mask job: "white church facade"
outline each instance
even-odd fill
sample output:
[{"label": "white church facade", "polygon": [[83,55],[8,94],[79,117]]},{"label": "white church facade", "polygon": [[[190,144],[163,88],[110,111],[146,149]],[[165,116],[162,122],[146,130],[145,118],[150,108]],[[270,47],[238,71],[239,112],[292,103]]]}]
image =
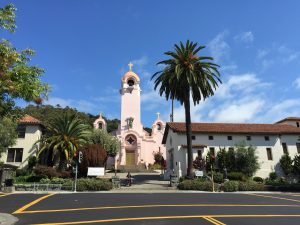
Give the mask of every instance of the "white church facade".
[{"label": "white church facade", "polygon": [[[138,75],[132,71],[132,65],[130,62],[129,67],[129,71],[125,73],[121,79],[121,86],[120,90],[121,102],[121,117],[118,129],[115,133],[121,144],[120,152],[116,157],[116,161],[118,165],[125,165],[132,166],[142,164],[148,165],[154,163],[154,154],[159,152],[166,158],[166,153],[165,146],[162,142],[163,135],[165,127],[165,123],[160,118],[160,114],[157,112],[157,117],[152,126],[152,130],[151,134],[146,131],[141,121],[141,96],[140,79]],[[106,129],[106,123],[101,115],[94,123],[94,128]]]},{"label": "white church facade", "polygon": [[[205,158],[208,153],[216,155],[220,148],[224,148],[227,150],[234,147],[237,143],[245,142],[247,145],[256,147],[256,153],[260,167],[254,176],[258,176],[265,178],[269,176],[270,172],[275,172],[280,176],[284,176],[279,164],[279,161],[283,154],[288,154],[293,158],[296,154],[300,154],[300,117],[288,117],[274,124],[245,124],[223,123],[192,123],[192,140],[193,160],[198,156]],[[166,123],[166,126],[162,143],[166,145],[167,163],[167,169],[169,173],[174,173],[180,177],[186,175],[187,169],[187,154],[185,128],[185,123],[175,123]]]}]

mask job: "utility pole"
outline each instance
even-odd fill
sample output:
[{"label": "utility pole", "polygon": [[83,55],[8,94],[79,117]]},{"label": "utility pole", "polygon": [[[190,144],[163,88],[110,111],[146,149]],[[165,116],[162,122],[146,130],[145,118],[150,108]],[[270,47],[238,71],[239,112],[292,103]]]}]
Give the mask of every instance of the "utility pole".
[{"label": "utility pole", "polygon": [[174,101],[172,98],[171,111],[170,118],[170,122],[174,122]]},{"label": "utility pole", "polygon": [[75,181],[74,188],[74,192],[77,192],[77,183],[78,169],[78,164],[76,161],[75,174]]},{"label": "utility pole", "polygon": [[79,164],[81,163],[83,159],[83,155],[82,151],[79,151],[78,154],[78,159],[76,161],[75,176],[74,192],[77,192],[77,186],[78,170],[78,164]]}]

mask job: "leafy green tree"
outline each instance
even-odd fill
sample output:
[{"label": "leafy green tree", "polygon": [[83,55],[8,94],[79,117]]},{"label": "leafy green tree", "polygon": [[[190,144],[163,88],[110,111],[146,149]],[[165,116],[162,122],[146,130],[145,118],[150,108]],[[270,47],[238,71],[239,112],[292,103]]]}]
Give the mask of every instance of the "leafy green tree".
[{"label": "leafy green tree", "polygon": [[236,146],[236,167],[237,171],[239,171],[250,177],[251,176],[259,169],[258,157],[255,152],[256,150],[257,149],[252,146],[246,146],[245,143],[241,143],[237,145]]},{"label": "leafy green tree", "polygon": [[221,82],[220,78],[220,74],[218,70],[219,65],[212,63],[213,59],[212,57],[200,56],[198,54],[200,50],[205,48],[205,46],[198,46],[198,44],[188,40],[185,45],[181,41],[179,45],[175,44],[174,47],[174,51],[165,52],[165,55],[169,56],[169,59],[159,62],[159,64],[165,65],[164,69],[155,73],[152,77],[155,83],[154,90],[159,89],[159,94],[165,96],[167,100],[169,99],[174,100],[174,99],[179,101],[182,106],[184,104],[185,112],[187,147],[188,162],[187,175],[188,177],[192,178],[193,167],[192,142],[191,133],[192,135],[190,107],[190,99],[192,99],[194,105],[199,104],[200,101],[214,95],[215,90]]},{"label": "leafy green tree", "polygon": [[293,169],[293,161],[289,155],[290,154],[284,154],[281,158],[279,162],[280,163],[280,167],[281,167],[285,175],[290,175],[292,173]]},{"label": "leafy green tree", "polygon": [[94,129],[89,138],[90,139],[90,143],[95,144],[100,144],[106,151],[109,156],[114,157],[119,152],[120,148],[120,143],[118,139],[114,136],[110,134],[103,130],[97,129],[95,131]]},{"label": "leafy green tree", "polygon": [[[47,84],[41,82],[40,78],[44,72],[43,69],[33,65],[28,64],[35,52],[31,49],[26,49],[18,52],[8,40],[1,39],[0,44],[0,118],[7,116],[13,117],[11,116],[19,117],[19,111],[15,103],[15,99],[22,99],[26,101],[36,101],[42,98],[46,98],[49,88]],[[0,28],[5,29],[13,33],[15,29],[15,7],[11,4],[0,9]]]},{"label": "leafy green tree", "polygon": [[15,122],[14,122],[10,119],[6,117],[4,118],[0,118],[0,159],[1,157],[1,152],[2,154],[5,150],[6,152],[7,147],[14,145],[16,141],[17,136],[16,129],[17,126]]},{"label": "leafy green tree", "polygon": [[[40,120],[46,126],[50,124],[58,115],[62,115],[66,113],[72,114],[76,114],[78,117],[80,119],[90,126],[92,129],[92,126],[93,122],[99,117],[94,115],[78,111],[75,108],[65,107],[64,108],[58,105],[57,106],[45,105],[41,105],[37,106],[33,105],[30,105],[25,107],[23,111],[24,113],[32,116]],[[109,133],[113,131],[117,130],[120,120],[116,119],[111,120],[104,117],[107,123],[107,132]],[[46,133],[47,135],[47,130]]]},{"label": "leafy green tree", "polygon": [[88,138],[90,134],[90,127],[82,122],[75,114],[69,115],[71,114],[65,114],[56,118],[47,128],[51,136],[45,136],[39,141],[42,144],[40,150],[39,148],[38,156],[45,151],[50,150],[53,160],[59,161],[59,169],[64,169],[67,162],[70,162],[76,152],[77,152],[78,148],[82,146],[88,142]]},{"label": "leafy green tree", "polygon": [[297,156],[296,154],[293,160],[293,173],[300,178],[300,155],[298,154]]},{"label": "leafy green tree", "polygon": [[228,172],[236,171],[236,156],[234,148],[229,148],[227,153],[226,156],[226,167]]},{"label": "leafy green tree", "polygon": [[15,24],[15,13],[16,9],[13,4],[10,4],[2,8],[0,8],[0,28],[3,28],[11,32],[14,32],[16,27]]},{"label": "leafy green tree", "polygon": [[227,155],[225,147],[224,148],[220,148],[220,149],[217,154],[217,164],[220,171],[222,171],[226,168],[227,162]]}]

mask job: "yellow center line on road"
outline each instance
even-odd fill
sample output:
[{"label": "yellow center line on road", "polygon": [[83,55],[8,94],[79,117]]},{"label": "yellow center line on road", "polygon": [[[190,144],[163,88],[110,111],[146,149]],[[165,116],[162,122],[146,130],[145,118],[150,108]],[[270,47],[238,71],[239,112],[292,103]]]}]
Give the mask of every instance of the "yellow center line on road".
[{"label": "yellow center line on road", "polygon": [[0,194],[0,197],[3,197],[11,195],[12,193],[8,194]]},{"label": "yellow center line on road", "polygon": [[271,198],[275,199],[286,200],[300,203],[300,200],[293,199],[280,197],[266,195],[260,194],[247,193],[247,195],[251,195],[260,197]]},{"label": "yellow center line on road", "polygon": [[116,209],[145,208],[166,207],[300,207],[300,205],[281,205],[267,204],[263,205],[255,204],[181,204],[175,205],[169,204],[166,204],[162,205],[135,205],[129,206],[131,205],[115,206],[103,206],[97,207],[77,208],[56,209],[36,210],[19,211],[18,214],[24,214],[43,213],[64,212],[75,211],[97,210]]},{"label": "yellow center line on road", "polygon": [[204,217],[202,218],[216,225],[225,225],[227,224],[223,223],[222,222],[215,219],[211,217]]},{"label": "yellow center line on road", "polygon": [[288,194],[288,196],[295,196],[299,197],[300,195],[300,194]]},{"label": "yellow center line on road", "polygon": [[[263,217],[261,218],[284,217],[300,217],[300,214],[276,214],[272,215],[272,214],[267,215],[255,214],[256,215],[251,214],[247,215],[248,214],[236,215],[224,215],[220,214],[222,215],[201,215],[181,216],[169,216],[149,217],[124,218],[107,219],[97,220],[79,221],[59,222],[51,223],[47,223],[31,224],[34,225],[65,225],[82,224],[101,223],[116,222],[131,221],[152,220],[173,219],[187,219],[204,218],[208,218],[212,221],[216,220],[214,219],[212,220],[212,217],[216,218],[258,218]],[[224,225],[224,224],[218,221],[218,225]]]},{"label": "yellow center line on road", "polygon": [[30,207],[47,198],[55,194],[48,194],[46,195],[41,197],[23,206],[11,214],[17,214],[21,213]]}]

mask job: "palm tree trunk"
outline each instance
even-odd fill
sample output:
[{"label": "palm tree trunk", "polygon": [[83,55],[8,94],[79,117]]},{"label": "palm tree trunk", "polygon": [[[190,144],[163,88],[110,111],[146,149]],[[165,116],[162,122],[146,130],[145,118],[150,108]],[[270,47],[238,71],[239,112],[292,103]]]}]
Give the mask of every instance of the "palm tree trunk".
[{"label": "palm tree trunk", "polygon": [[184,102],[185,112],[186,128],[187,146],[187,156],[188,160],[187,175],[188,178],[192,178],[193,176],[193,162],[192,143],[192,133],[191,124],[190,105],[190,92],[189,90],[188,95]]}]

